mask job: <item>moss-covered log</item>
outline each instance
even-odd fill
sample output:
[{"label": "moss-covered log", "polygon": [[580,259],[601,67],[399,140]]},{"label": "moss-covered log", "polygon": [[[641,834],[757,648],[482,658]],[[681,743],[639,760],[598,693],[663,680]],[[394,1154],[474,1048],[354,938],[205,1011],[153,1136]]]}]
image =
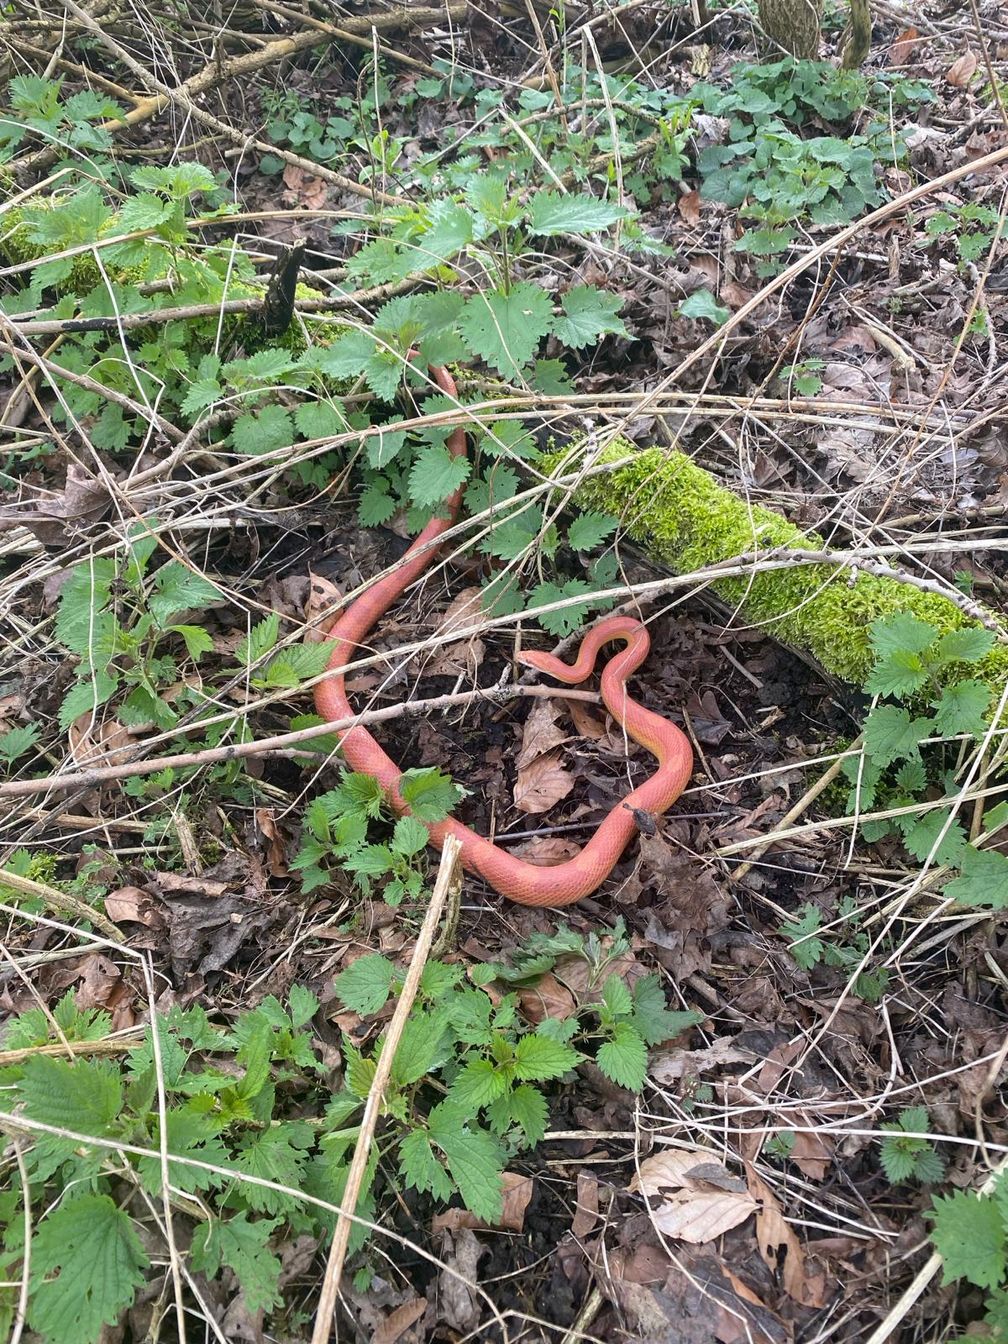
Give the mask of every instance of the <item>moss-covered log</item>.
[{"label": "moss-covered log", "polygon": [[[615,462],[632,455],[632,460],[606,474],[589,478],[576,492],[577,504],[619,517],[624,529],[651,557],[682,574],[780,548],[817,551],[828,549],[820,536],[802,531],[778,513],[737,496],[681,452],[653,449],[637,451],[626,440],[617,439],[601,459]],[[812,655],[829,674],[862,685],[873,663],[868,629],[875,619],[906,611],[943,632],[979,624],[951,599],[896,579],[860,572],[853,583],[849,566],[819,562],[760,572],[757,562],[748,573],[717,580],[712,587],[721,598],[738,608],[747,624],[761,626],[770,634]],[[981,677],[999,693],[1008,677],[1008,645],[997,644],[981,663],[970,668],[966,675]],[[567,470],[569,462],[558,455],[551,459],[553,470]],[[950,681],[964,674],[964,668],[955,665],[946,670]]]}]

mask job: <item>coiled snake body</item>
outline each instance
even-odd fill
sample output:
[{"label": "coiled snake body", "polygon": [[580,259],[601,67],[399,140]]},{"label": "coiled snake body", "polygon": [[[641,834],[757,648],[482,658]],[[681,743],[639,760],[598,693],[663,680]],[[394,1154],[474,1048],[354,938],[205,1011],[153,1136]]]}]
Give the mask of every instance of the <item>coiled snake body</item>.
[{"label": "coiled snake body", "polygon": [[[676,726],[633,700],[626,689],[627,678],[646,658],[651,643],[645,625],[629,616],[612,616],[587,631],[573,666],[547,653],[523,652],[520,661],[572,686],[591,676],[600,647],[611,641],[622,641],[626,646],[612,657],[602,672],[600,690],[606,708],[632,738],[657,756],[658,770],[615,805],[577,856],[557,866],[538,866],[518,859],[452,818],[428,826],[431,844],[439,847],[449,833],[461,842],[461,861],[466,869],[482,877],[503,896],[524,906],[565,907],[595,891],[607,877],[637,830],[635,810],[660,815],[680,796],[690,777],[693,759],[689,741]],[[354,717],[344,684],[344,667],[354,659],[374,625],[412,581],[420,575],[439,553],[436,541],[454,522],[461,503],[461,487],[414,540],[396,569],[367,589],[336,622],[329,634],[334,643],[326,678],[315,687],[317,713],[329,722]],[[340,742],[343,755],[351,769],[377,777],[390,806],[400,815],[410,811],[399,793],[400,769],[362,725],[347,729]],[[444,367],[429,367],[432,380],[453,399],[458,394],[454,381]],[[452,456],[466,456],[466,432],[458,426],[447,441]]]}]

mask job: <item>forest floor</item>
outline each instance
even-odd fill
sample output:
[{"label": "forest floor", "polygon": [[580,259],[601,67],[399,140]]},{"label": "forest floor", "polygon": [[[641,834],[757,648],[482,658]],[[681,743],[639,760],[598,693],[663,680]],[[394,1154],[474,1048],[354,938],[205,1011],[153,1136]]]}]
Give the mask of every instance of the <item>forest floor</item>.
[{"label": "forest floor", "polygon": [[[1008,458],[1006,213],[1008,16],[997,2],[876,4],[872,55],[858,74],[836,70],[843,13],[827,8],[822,66],[758,56],[753,5],[716,5],[702,28],[686,3],[275,4],[51,7],[14,0],[0,29],[0,175],[8,197],[0,217],[0,803],[0,1088],[1,1317],[57,1344],[161,1338],[309,1340],[326,1291],[335,1293],[337,1338],[379,1341],[927,1341],[996,1336],[1005,1259],[971,1285],[933,1256],[932,1201],[982,1187],[1008,1155],[1005,896],[956,905],[930,883],[942,839],[914,855],[889,823],[865,832],[852,817],[845,774],[872,700],[696,582],[683,584],[628,533],[634,500],[619,518],[509,503],[542,480],[540,452],[588,431],[684,451],[739,497],[779,512],[835,549],[884,559],[915,582],[1004,609]],[[571,650],[576,627],[607,608],[595,592],[622,585],[653,637],[634,693],[688,735],[693,777],[668,816],[642,829],[601,889],[561,911],[513,905],[469,875],[437,931],[421,929],[439,858],[340,775],[334,740],[306,734],[333,610],[398,559],[432,508],[460,483],[442,446],[456,423],[479,454],[465,506],[475,525],[378,624],[373,658],[347,677],[354,706],[389,712],[373,731],[437,811],[460,785],[455,816],[532,862],[564,862],[650,766],[596,699],[505,692],[518,643]],[[934,801],[977,765],[949,826],[975,840],[998,793],[999,747],[952,742],[919,791]],[[361,1115],[408,967],[426,971],[381,1113]],[[293,244],[305,247],[289,329],[262,335],[262,279]],[[412,343],[458,378],[458,398],[402,399],[403,360]],[[346,1268],[326,1252],[362,1143],[370,1155]],[[114,1249],[100,1290],[67,1249],[84,1212]],[[489,623],[479,615],[480,587],[511,573],[521,588]]]}]

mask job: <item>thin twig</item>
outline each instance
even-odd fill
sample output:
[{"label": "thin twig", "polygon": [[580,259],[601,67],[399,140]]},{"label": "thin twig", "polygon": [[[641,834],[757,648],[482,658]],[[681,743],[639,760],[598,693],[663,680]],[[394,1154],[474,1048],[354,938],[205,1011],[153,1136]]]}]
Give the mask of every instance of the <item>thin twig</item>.
[{"label": "thin twig", "polygon": [[397,1049],[409,1017],[436,930],[450,890],[460,879],[459,861],[462,845],[456,837],[449,835],[444,838],[441,858],[429,906],[425,916],[394,1013],[388,1027],[366,1103],[358,1137],[347,1178],[342,1204],[334,1234],[319,1300],[311,1344],[327,1344],[332,1328],[336,1303],[355,1210],[384,1096]]}]

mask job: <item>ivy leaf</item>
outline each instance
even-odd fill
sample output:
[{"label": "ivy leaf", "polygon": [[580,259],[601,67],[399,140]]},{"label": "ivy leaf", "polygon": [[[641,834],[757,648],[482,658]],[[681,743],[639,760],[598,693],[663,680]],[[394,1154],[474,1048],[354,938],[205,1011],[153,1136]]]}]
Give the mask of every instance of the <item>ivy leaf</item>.
[{"label": "ivy leaf", "polygon": [[562,299],[563,316],[555,318],[552,325],[553,334],[568,347],[579,350],[597,341],[607,333],[628,337],[629,333],[622,320],[617,315],[624,302],[620,296],[608,294],[588,284],[570,289]]},{"label": "ivy leaf", "polygon": [[993,1289],[999,1286],[1004,1276],[1006,1259],[1006,1230],[998,1206],[992,1198],[979,1196],[965,1191],[957,1191],[951,1195],[934,1197],[932,1201],[934,1225],[931,1238],[943,1260],[943,1285],[962,1277],[979,1287]]},{"label": "ivy leaf", "polygon": [[574,520],[567,533],[567,544],[574,551],[590,551],[603,543],[615,530],[618,525],[618,520],[609,515],[595,512],[588,512],[582,514]]},{"label": "ivy leaf", "polygon": [[988,906],[995,909],[1008,908],[1008,857],[996,850],[978,850],[970,844],[964,852],[961,861],[959,876],[945,884],[942,895],[964,906]]},{"label": "ivy leaf", "polygon": [[395,968],[392,963],[379,954],[368,954],[357,959],[344,971],[335,977],[333,984],[336,993],[346,1008],[363,1016],[370,1016],[379,1011],[388,1000]]},{"label": "ivy leaf", "polygon": [[522,1037],[516,1045],[514,1056],[515,1064],[514,1071],[517,1078],[524,1081],[545,1081],[560,1077],[575,1067],[582,1057],[578,1051],[559,1041],[535,1032]]},{"label": "ivy leaf", "polygon": [[629,1022],[619,1022],[615,1026],[611,1040],[600,1046],[597,1055],[597,1063],[602,1072],[618,1085],[635,1092],[640,1092],[646,1078],[647,1064],[647,1048],[641,1036]]},{"label": "ivy leaf", "polygon": [[453,495],[467,479],[471,470],[471,464],[467,457],[452,455],[443,445],[430,445],[419,452],[409,473],[409,490],[412,503],[424,507],[433,506]]},{"label": "ivy leaf", "polygon": [[561,234],[583,235],[602,231],[617,221],[628,217],[630,212],[624,207],[586,195],[563,194],[548,190],[540,190],[531,198],[529,232],[541,236],[555,236]]},{"label": "ivy leaf", "polygon": [[106,1195],[82,1195],[68,1199],[37,1226],[31,1248],[31,1292],[27,1314],[32,1329],[54,1344],[95,1344],[104,1325],[115,1325],[122,1311],[132,1303],[136,1290],[146,1281],[142,1272],[150,1263],[127,1213]]},{"label": "ivy leaf", "polygon": [[235,1274],[246,1308],[252,1313],[278,1306],[282,1300],[279,1285],[281,1262],[268,1248],[269,1237],[278,1224],[278,1219],[250,1221],[245,1210],[237,1213],[233,1212],[225,1219],[213,1219],[208,1223],[198,1224],[193,1233],[191,1249],[191,1262],[193,1269],[212,1278],[218,1274],[222,1265],[228,1266]]},{"label": "ivy leaf", "polygon": [[933,703],[935,725],[940,733],[949,736],[965,733],[977,736],[985,731],[985,717],[989,708],[992,693],[990,687],[975,679],[968,679],[946,686],[938,701]]},{"label": "ivy leaf", "polygon": [[295,438],[294,424],[291,415],[283,407],[274,404],[265,406],[261,410],[244,414],[235,420],[231,433],[231,442],[238,453],[252,456],[265,454],[292,444]]},{"label": "ivy leaf", "polygon": [[500,1218],[503,1207],[503,1153],[499,1145],[487,1131],[467,1128],[466,1118],[456,1105],[444,1101],[432,1109],[428,1118],[430,1139],[444,1154],[449,1170],[468,1209],[487,1222],[494,1223]]},{"label": "ivy leaf", "polygon": [[470,349],[507,378],[518,379],[523,367],[531,361],[541,340],[548,332],[552,316],[552,303],[545,291],[533,284],[523,282],[513,286],[508,294],[499,290],[476,295],[468,301],[459,318],[460,330]]},{"label": "ivy leaf", "polygon": [[917,757],[921,731],[919,722],[912,720],[909,711],[902,706],[882,705],[872,709],[865,723],[864,730],[865,750],[877,765],[886,766],[899,759]]}]

